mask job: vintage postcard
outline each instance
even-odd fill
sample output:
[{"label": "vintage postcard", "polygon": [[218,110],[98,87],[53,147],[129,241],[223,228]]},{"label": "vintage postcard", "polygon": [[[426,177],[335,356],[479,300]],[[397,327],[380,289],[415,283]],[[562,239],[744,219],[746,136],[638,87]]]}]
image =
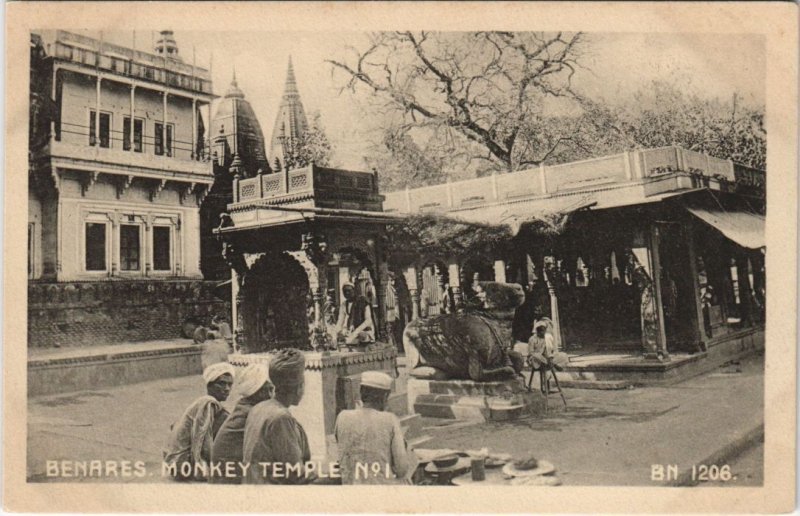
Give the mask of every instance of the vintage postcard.
[{"label": "vintage postcard", "polygon": [[795,501],[797,162],[797,6],[787,3],[415,3],[38,2],[7,5],[4,365],[4,501],[6,510],[32,512],[787,512]]}]

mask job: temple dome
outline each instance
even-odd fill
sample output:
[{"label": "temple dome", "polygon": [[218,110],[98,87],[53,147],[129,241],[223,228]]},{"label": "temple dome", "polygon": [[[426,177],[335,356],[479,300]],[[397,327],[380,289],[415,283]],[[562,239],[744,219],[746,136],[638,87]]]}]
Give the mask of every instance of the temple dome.
[{"label": "temple dome", "polygon": [[250,104],[246,99],[244,93],[239,87],[234,73],[233,79],[224,97],[220,100],[212,121],[211,132],[212,146],[223,136],[227,147],[224,167],[229,166],[235,153],[241,159],[243,175],[247,177],[254,176],[261,168],[265,173],[270,171],[265,146],[265,141],[260,124]]}]

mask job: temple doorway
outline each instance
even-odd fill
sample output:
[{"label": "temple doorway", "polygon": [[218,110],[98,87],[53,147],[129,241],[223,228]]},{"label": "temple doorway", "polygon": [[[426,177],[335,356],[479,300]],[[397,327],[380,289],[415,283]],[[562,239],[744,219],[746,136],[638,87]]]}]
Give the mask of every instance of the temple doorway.
[{"label": "temple doorway", "polygon": [[313,317],[313,306],[307,273],[301,264],[288,253],[264,254],[255,261],[243,286],[247,310],[243,314],[245,326],[247,332],[246,341],[249,352],[262,352],[291,347],[302,349],[310,349],[309,327],[309,309]]}]

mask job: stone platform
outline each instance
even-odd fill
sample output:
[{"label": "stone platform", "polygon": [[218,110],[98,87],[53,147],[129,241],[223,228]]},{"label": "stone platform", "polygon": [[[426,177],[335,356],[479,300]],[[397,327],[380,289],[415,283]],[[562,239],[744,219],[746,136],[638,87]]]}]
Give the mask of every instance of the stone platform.
[{"label": "stone platform", "polygon": [[203,348],[185,339],[164,340],[83,347],[40,349],[29,349],[27,367],[27,392],[30,396],[98,389],[160,379],[177,377],[201,373]]},{"label": "stone platform", "polygon": [[622,389],[632,386],[665,385],[679,382],[712,370],[732,360],[736,360],[758,351],[764,349],[764,328],[750,328],[712,339],[708,344],[707,351],[693,354],[673,354],[668,361],[645,359],[641,355],[611,354],[600,353],[570,358],[569,364],[563,372],[558,373],[560,382],[565,388]]},{"label": "stone platform", "polygon": [[527,415],[545,412],[545,401],[543,395],[537,391],[529,393],[519,378],[504,381],[488,382],[477,382],[469,380],[428,380],[409,377],[407,385],[407,391],[409,411],[425,417],[482,421],[493,420],[497,421],[516,419]]}]

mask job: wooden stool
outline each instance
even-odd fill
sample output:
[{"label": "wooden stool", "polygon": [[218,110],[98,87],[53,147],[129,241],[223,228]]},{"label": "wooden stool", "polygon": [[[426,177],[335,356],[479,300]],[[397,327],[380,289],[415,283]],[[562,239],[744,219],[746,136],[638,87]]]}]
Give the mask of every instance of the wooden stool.
[{"label": "wooden stool", "polygon": [[528,362],[531,366],[531,375],[529,379],[527,388],[530,392],[534,374],[538,371],[540,378],[540,390],[545,396],[545,409],[548,410],[548,405],[550,390],[550,376],[553,380],[564,404],[565,410],[567,407],[567,403],[562,390],[559,384],[555,368],[551,358],[548,358],[546,365],[543,365],[539,368],[534,368],[529,358]]}]

